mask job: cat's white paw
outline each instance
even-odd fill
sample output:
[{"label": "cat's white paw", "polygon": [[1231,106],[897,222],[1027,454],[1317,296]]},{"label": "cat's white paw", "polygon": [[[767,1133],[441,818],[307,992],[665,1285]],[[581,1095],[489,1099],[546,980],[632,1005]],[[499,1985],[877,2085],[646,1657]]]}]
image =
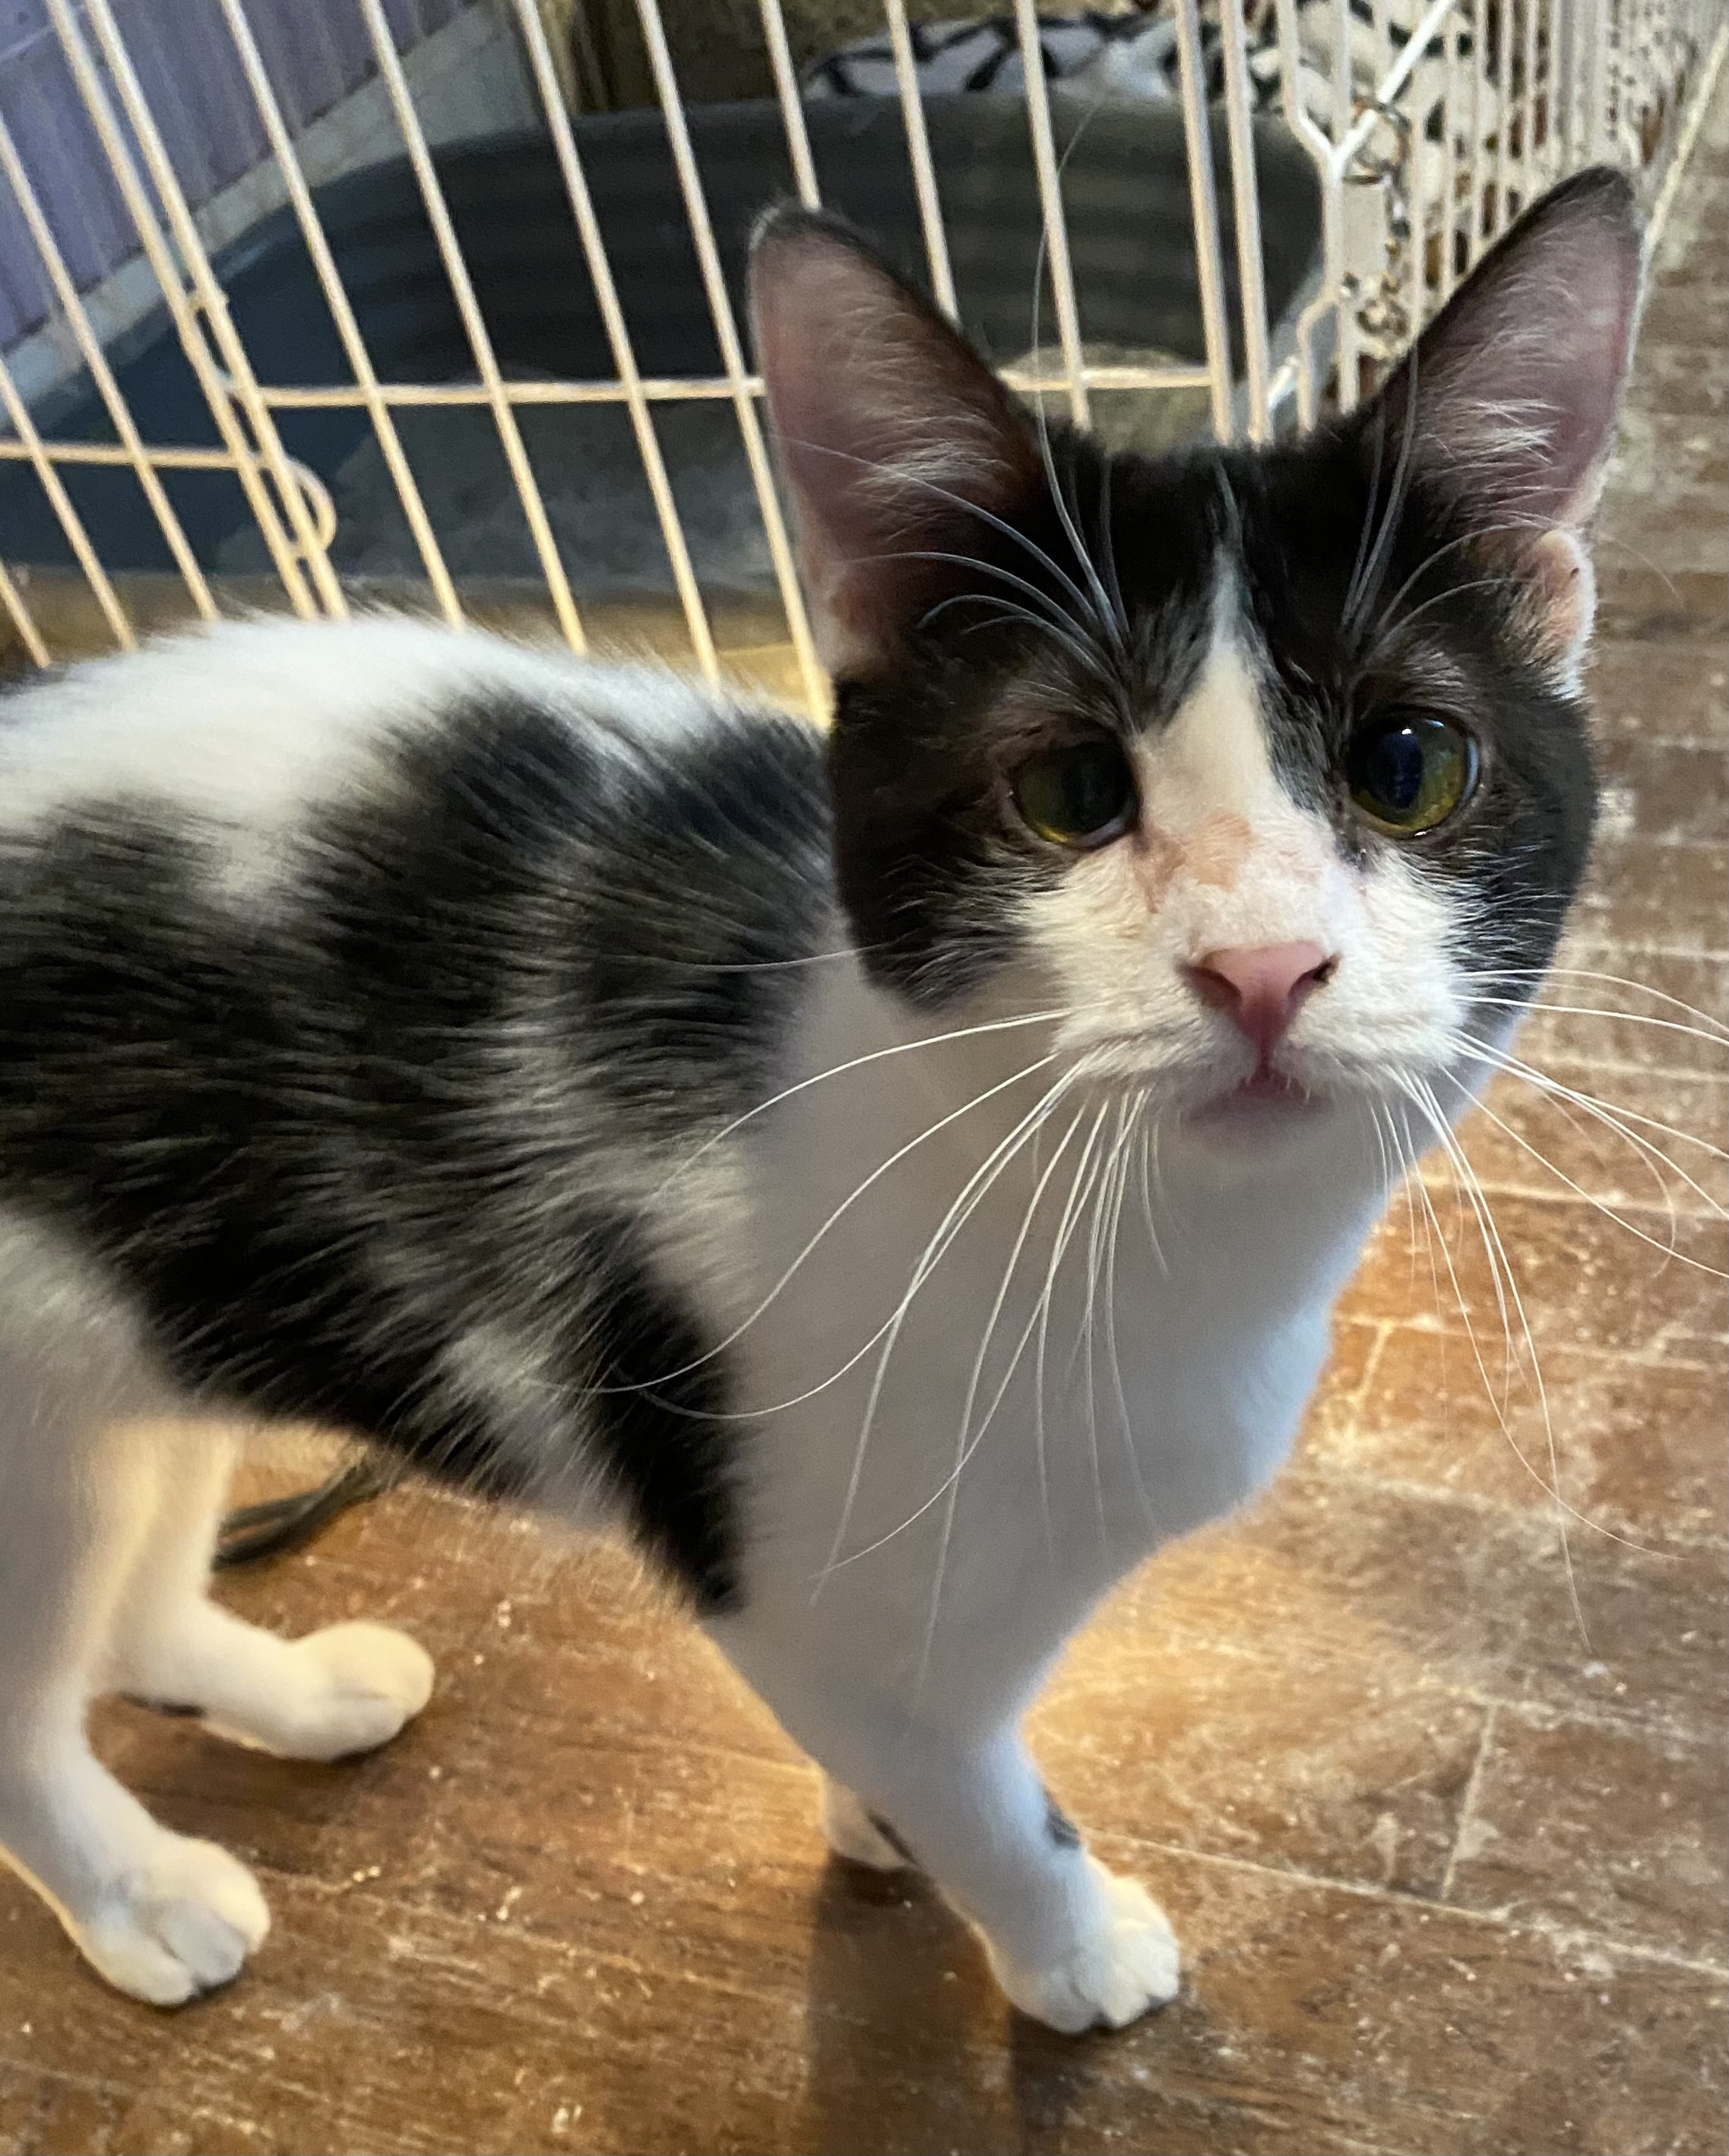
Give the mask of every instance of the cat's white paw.
[{"label": "cat's white paw", "polygon": [[245,1866],[214,1844],[163,1833],[149,1856],[105,1892],[85,1922],[67,1924],[74,1942],[95,1969],[116,1988],[135,1998],[160,2006],[174,2006],[237,1975],[248,1955],[263,1942],[269,1926],[269,1912],[256,1881]]},{"label": "cat's white paw", "polygon": [[1003,1990],[1020,2011],[1064,2033],[1076,2033],[1097,2025],[1118,2029],[1175,1997],[1179,1988],[1179,1954],[1175,1936],[1162,1910],[1139,1883],[1112,1875],[1090,1859],[1104,1904],[1097,1930],[1078,1948],[1049,1967],[1018,1968],[989,1949],[993,1969]]},{"label": "cat's white paw", "polygon": [[822,1811],[823,1829],[830,1848],[846,1861],[878,1871],[890,1871],[907,1868],[907,1856],[883,1832],[854,1793],[824,1774],[822,1784]]},{"label": "cat's white paw", "polygon": [[391,1628],[363,1620],[329,1626],[289,1644],[288,1681],[273,1678],[269,1691],[240,1717],[231,1708],[210,1720],[220,1732],[282,1756],[325,1762],[375,1748],[388,1741],[426,1705],[435,1672],[430,1656],[413,1640]]}]

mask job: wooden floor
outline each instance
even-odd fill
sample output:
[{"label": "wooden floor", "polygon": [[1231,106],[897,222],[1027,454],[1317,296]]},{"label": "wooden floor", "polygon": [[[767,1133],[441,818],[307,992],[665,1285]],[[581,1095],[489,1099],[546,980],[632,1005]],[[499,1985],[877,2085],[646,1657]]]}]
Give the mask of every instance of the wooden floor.
[{"label": "wooden floor", "polygon": [[[809,1774],[762,1712],[621,1559],[554,1548],[530,1525],[401,1495],[344,1522],[313,1553],[234,1582],[236,1606],[292,1630],[357,1613],[400,1620],[437,1652],[442,1682],[423,1720],[383,1755],[333,1770],[282,1765],[119,1706],[99,1717],[101,1748],[167,1821],[227,1841],[260,1870],[277,1928],[238,1985],[173,2016],[126,2004],[82,1972],[44,1908],[0,1881],[0,2151],[766,2151],[1706,2152],[1725,2147],[1725,1373],[1721,1283],[1660,1255],[1670,1214],[1634,1152],[1506,1089],[1496,1112],[1629,1225],[1617,1225],[1482,1119],[1471,1148],[1517,1266],[1547,1386],[1562,1489],[1579,1513],[1562,1552],[1541,1419],[1527,1386],[1508,1417],[1528,1473],[1490,1410],[1446,1279],[1403,1214],[1383,1235],[1342,1311],[1336,1358],[1295,1464],[1252,1516],[1167,1556],[1125,1592],[1077,1646],[1037,1719],[1051,1784],[1111,1861],[1144,1876],[1172,1912],[1188,1956],[1179,2001],[1123,2035],[1064,2041],[1008,2016],[970,1938],[922,1889],[824,1863]],[[1608,518],[1599,695],[1610,795],[1605,833],[1570,959],[1721,1014],[1725,1003],[1726,132],[1721,97],[1670,227]],[[1526,1052],[1567,1082],[1680,1129],[1722,1138],[1722,1049],[1685,1030],[1555,1016],[1531,1024]],[[1496,1330],[1481,1252],[1441,1173],[1433,1192],[1467,1299]],[[1721,1262],[1721,1242],[1699,1196],[1670,1178],[1678,1247]],[[1680,1017],[1672,1006],[1581,981],[1552,1000]],[[1675,1147],[1707,1188],[1721,1181],[1708,1154]]]}]

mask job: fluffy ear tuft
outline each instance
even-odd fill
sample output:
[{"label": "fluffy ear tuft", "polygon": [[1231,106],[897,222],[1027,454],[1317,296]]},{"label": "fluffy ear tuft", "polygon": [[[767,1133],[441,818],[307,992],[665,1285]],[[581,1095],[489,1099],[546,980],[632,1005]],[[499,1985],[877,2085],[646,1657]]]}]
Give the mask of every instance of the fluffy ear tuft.
[{"label": "fluffy ear tuft", "polygon": [[750,300],[756,353],[765,382],[781,467],[794,502],[800,552],[829,664],[838,673],[866,669],[885,655],[940,593],[954,584],[954,569],[929,557],[977,552],[994,519],[1009,517],[1039,483],[1038,451],[1028,418],[978,356],[923,297],[901,281],[863,239],[836,218],[799,209],[772,210],[757,228],[751,259]]},{"label": "fluffy ear tuft", "polygon": [[1537,203],[1480,261],[1386,384],[1374,408],[1389,444],[1409,437],[1414,467],[1450,495],[1499,551],[1529,569],[1533,597],[1562,656],[1571,662],[1589,632],[1593,590],[1584,534],[1598,503],[1635,333],[1642,283],[1642,228],[1631,184],[1618,172],[1598,167],[1576,174]]}]

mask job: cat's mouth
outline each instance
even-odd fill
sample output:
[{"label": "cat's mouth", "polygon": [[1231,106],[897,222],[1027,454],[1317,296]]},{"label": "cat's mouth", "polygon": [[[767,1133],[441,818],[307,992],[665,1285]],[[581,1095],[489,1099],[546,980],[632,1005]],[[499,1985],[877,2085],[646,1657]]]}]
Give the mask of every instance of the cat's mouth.
[{"label": "cat's mouth", "polygon": [[1247,1075],[1229,1080],[1213,1066],[1170,1063],[1152,1056],[1145,1037],[1126,1034],[1090,1041],[1082,1052],[1082,1064],[1095,1079],[1131,1084],[1152,1083],[1162,1091],[1167,1086],[1167,1106],[1183,1119],[1206,1123],[1249,1116],[1271,1121],[1321,1112],[1334,1104],[1331,1087],[1304,1080],[1272,1061],[1264,1060]]}]

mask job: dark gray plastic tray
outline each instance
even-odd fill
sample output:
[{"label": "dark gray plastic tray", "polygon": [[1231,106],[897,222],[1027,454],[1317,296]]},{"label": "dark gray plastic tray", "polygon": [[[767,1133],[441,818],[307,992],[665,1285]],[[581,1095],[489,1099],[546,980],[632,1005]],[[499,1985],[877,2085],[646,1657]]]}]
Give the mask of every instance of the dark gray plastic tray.
[{"label": "dark gray plastic tray", "polygon": [[[1083,332],[1088,346],[1200,361],[1203,346],[1183,134],[1176,108],[1138,102],[1080,108],[1058,96],[1054,110]],[[438,172],[499,359],[507,376],[604,379],[615,372],[554,154],[542,136],[499,137],[439,152]],[[1047,285],[1035,331],[1032,297],[1043,220],[1024,110],[1018,102],[955,95],[926,100],[927,123],[963,325],[998,363],[1056,341]],[[640,368],[649,376],[715,376],[721,363],[660,114],[635,110],[579,120],[577,136]],[[377,371],[387,381],[473,381],[475,365],[411,170],[404,159],[359,171],[318,191],[319,211]],[[622,407],[519,407],[526,444],[577,593],[668,587],[664,555]],[[398,412],[403,442],[456,574],[536,577],[534,551],[486,410],[419,408]],[[260,380],[303,386],[352,380],[298,226],[284,209],[226,250],[216,266]],[[767,562],[729,406],[659,407],[657,423],[700,575],[726,587],[760,588]],[[898,102],[853,99],[813,102],[806,111],[823,199],[871,233],[909,275],[924,276],[922,239]],[[341,516],[333,558],[346,573],[414,574],[420,564],[362,411],[282,412],[284,444],[332,486]],[[740,304],[746,235],[762,206],[793,191],[780,112],[771,102],[692,107],[689,118],[730,295]],[[1278,126],[1256,124],[1259,190],[1269,317],[1286,321],[1316,271],[1319,193],[1307,157]],[[218,436],[164,310],[121,339],[110,356],[146,440],[213,447]],[[167,569],[172,562],[134,478],[123,470],[68,467],[63,475],[105,561],[116,569]],[[213,571],[267,567],[238,485],[228,475],[174,472],[164,480],[200,560]],[[0,550],[13,562],[64,565],[72,557],[33,473],[13,463],[0,475]],[[113,439],[87,377],[44,400],[38,424],[59,439]],[[1224,252],[1234,335],[1236,270],[1221,127],[1214,127]]]}]

